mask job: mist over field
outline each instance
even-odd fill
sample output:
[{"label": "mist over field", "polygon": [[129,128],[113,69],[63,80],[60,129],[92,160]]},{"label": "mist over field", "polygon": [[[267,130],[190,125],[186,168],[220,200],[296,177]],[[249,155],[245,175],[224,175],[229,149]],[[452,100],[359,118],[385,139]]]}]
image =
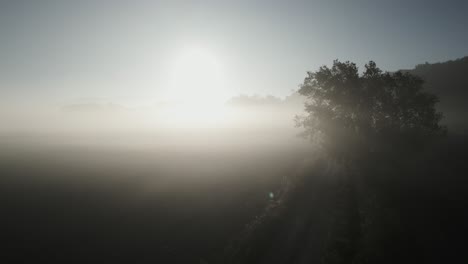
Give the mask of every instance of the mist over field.
[{"label": "mist over field", "polygon": [[[63,261],[76,260],[91,261],[131,261],[136,253],[144,261],[162,261],[189,262],[211,257],[214,252],[222,252],[226,243],[249,222],[273,199],[269,196],[279,192],[287,174],[303,164],[305,155],[311,151],[298,136],[292,120],[298,105],[288,105],[278,98],[271,102],[262,98],[239,97],[225,105],[236,116],[219,126],[208,124],[198,127],[182,127],[158,115],[158,111],[164,111],[164,105],[132,109],[109,103],[88,103],[68,105],[54,109],[23,109],[23,113],[8,112],[15,121],[2,128],[0,139],[0,164],[4,217],[2,221],[9,228],[3,237],[9,241],[9,247],[20,254],[19,260],[57,258]],[[61,253],[47,253],[51,247]],[[185,248],[183,256],[177,253],[181,248]]]}]

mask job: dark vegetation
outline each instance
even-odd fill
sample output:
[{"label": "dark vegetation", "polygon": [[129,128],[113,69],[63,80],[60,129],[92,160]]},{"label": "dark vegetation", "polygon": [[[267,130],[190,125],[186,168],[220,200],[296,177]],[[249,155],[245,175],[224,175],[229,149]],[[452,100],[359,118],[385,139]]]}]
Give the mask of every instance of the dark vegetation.
[{"label": "dark vegetation", "polygon": [[[309,72],[299,92],[308,98],[305,108],[307,115],[297,117],[297,124],[305,128],[303,135],[312,140],[321,151],[313,166],[306,169],[303,176],[290,181],[281,200],[274,209],[269,208],[255,226],[250,228],[227,257],[235,263],[321,263],[436,263],[466,260],[462,247],[467,228],[467,180],[462,176],[467,166],[464,161],[466,144],[464,135],[447,133],[447,128],[439,124],[443,114],[436,109],[437,97],[424,89],[424,79],[408,72],[382,72],[373,61],[366,65],[364,73],[360,75],[355,63],[335,61],[331,69],[325,66],[314,72]],[[456,114],[462,115],[465,108],[458,108]]]},{"label": "dark vegetation", "polygon": [[[291,263],[461,263],[468,261],[464,252],[468,223],[468,190],[466,150],[465,119],[466,58],[452,62],[417,66],[415,70],[390,73],[383,72],[371,61],[361,74],[353,63],[335,61],[331,68],[325,67],[307,74],[299,93],[307,97],[306,114],[297,118],[297,124],[304,128],[304,136],[312,141],[303,148],[252,145],[247,149],[226,147],[222,150],[170,148],[138,150],[82,146],[32,144],[11,138],[1,138],[0,158],[1,258],[4,263]],[[235,104],[250,104],[252,99],[240,97]],[[261,104],[276,104],[276,99],[270,98]]]},{"label": "dark vegetation", "polygon": [[[409,73],[384,73],[372,61],[366,65],[363,74],[359,75],[356,65],[352,63],[335,61],[331,68],[323,67],[316,72],[308,74],[299,92],[309,98],[306,108],[307,116],[297,122],[306,128],[305,135],[317,141],[328,158],[342,164],[345,171],[340,193],[341,201],[336,206],[339,212],[330,229],[331,235],[325,246],[324,263],[388,263],[418,261],[429,262],[437,259],[437,248],[430,249],[432,243],[439,241],[425,237],[424,232],[418,233],[418,225],[423,225],[431,221],[418,216],[425,204],[443,200],[440,196],[434,200],[437,195],[434,190],[417,187],[433,179],[431,175],[436,168],[427,169],[426,162],[435,162],[429,153],[442,153],[437,147],[446,134],[445,128],[439,125],[442,115],[435,107],[438,100],[436,96],[424,91],[422,79]],[[446,212],[438,212],[433,217],[429,212],[426,218],[436,219],[445,214],[447,216]],[[435,224],[425,232],[442,229]],[[418,248],[418,242],[422,248],[429,247],[425,252]],[[441,156],[436,159],[443,160]]]}]

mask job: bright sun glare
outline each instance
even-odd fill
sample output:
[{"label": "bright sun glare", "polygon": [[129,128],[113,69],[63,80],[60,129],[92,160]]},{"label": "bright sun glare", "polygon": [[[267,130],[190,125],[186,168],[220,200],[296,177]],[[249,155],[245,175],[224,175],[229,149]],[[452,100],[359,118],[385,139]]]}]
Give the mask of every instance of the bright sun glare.
[{"label": "bright sun glare", "polygon": [[192,47],[183,50],[178,54],[174,60],[171,71],[169,89],[166,98],[171,104],[166,115],[169,122],[179,125],[189,125],[189,126],[213,124],[214,125],[223,120],[224,106],[226,98],[227,100],[224,74],[221,63],[215,54],[208,50],[201,48]]}]

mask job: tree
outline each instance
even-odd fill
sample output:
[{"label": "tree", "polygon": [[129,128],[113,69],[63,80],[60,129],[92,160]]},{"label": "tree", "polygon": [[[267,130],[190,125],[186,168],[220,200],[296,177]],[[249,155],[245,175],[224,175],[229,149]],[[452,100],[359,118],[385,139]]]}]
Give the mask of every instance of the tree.
[{"label": "tree", "polygon": [[341,162],[343,166],[343,175],[336,193],[336,204],[333,208],[335,220],[333,222],[325,256],[325,263],[360,263],[372,256],[385,252],[385,244],[379,244],[371,239],[378,237],[377,241],[388,241],[391,235],[373,232],[386,226],[383,220],[389,211],[379,208],[393,208],[388,201],[395,201],[405,181],[401,176],[410,174],[405,163],[408,159],[403,156],[410,156],[432,139],[445,133],[445,128],[438,124],[443,115],[435,110],[435,106],[438,101],[437,97],[423,90],[423,80],[406,72],[383,72],[372,60],[367,64],[363,73],[359,74],[356,64],[335,60],[332,67],[322,66],[315,72],[308,72],[298,92],[307,98],[305,106],[306,115],[296,119],[297,125],[305,128],[303,135],[315,141],[331,159]]},{"label": "tree", "polygon": [[435,110],[435,104],[439,101],[436,96],[423,91],[423,80],[416,76],[399,71],[394,73],[384,72],[372,61],[365,65],[365,70],[360,76],[356,64],[348,61],[342,62],[335,60],[332,67],[322,66],[315,72],[309,72],[299,90],[300,94],[307,97],[307,101],[305,105],[306,116],[296,117],[296,124],[305,128],[303,135],[317,142],[323,149],[336,158],[348,158],[359,153],[380,152],[385,152],[396,147],[417,148],[428,139],[445,133],[445,128],[438,124],[443,115]]}]

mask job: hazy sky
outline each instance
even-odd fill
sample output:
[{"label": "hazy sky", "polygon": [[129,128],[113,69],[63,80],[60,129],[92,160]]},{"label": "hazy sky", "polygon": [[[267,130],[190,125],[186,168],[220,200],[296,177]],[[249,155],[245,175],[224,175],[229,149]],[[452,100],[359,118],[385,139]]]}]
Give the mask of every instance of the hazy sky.
[{"label": "hazy sky", "polygon": [[334,58],[353,61],[361,65],[372,58],[385,70],[410,68],[419,63],[444,61],[468,55],[468,1],[378,1],[374,0],[358,1],[240,1],[131,1],[103,0],[81,1],[0,0],[0,97],[11,99],[38,100],[71,100],[96,97],[123,103],[147,103],[159,100],[168,84],[174,62],[185,50],[196,47],[206,50],[222,65],[224,88],[229,94],[270,94],[278,96],[288,95],[302,81],[307,70],[314,70],[321,65],[331,63]]}]

